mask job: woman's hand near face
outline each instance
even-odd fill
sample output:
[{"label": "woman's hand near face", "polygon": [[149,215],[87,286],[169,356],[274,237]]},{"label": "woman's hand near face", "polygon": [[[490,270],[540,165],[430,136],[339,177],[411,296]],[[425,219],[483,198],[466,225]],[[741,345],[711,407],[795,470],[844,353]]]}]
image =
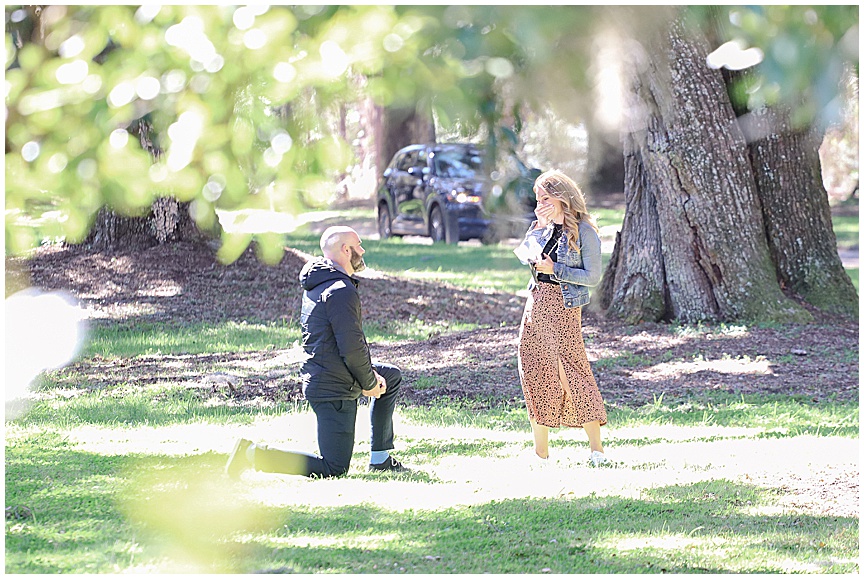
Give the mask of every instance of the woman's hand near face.
[{"label": "woman's hand near face", "polygon": [[548,196],[544,195],[538,199],[534,212],[538,222],[538,227],[545,228],[552,219],[555,209],[554,205],[548,200]]}]

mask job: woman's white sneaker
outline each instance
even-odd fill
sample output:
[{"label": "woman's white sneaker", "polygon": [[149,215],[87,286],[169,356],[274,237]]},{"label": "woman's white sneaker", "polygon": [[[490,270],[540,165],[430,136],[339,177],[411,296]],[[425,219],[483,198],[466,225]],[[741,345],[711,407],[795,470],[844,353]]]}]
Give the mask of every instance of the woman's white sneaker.
[{"label": "woman's white sneaker", "polygon": [[611,466],[611,461],[605,457],[603,453],[599,451],[592,451],[589,458],[589,463],[591,467],[596,467]]}]

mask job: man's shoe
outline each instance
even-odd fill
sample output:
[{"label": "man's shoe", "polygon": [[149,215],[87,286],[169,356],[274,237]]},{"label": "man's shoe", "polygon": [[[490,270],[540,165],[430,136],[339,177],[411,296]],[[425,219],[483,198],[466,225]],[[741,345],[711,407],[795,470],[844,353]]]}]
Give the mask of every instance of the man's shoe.
[{"label": "man's shoe", "polygon": [[403,465],[397,460],[391,456],[383,462],[378,464],[369,463],[368,468],[371,471],[381,471],[404,472],[410,471],[409,469]]},{"label": "man's shoe", "polygon": [[228,476],[233,479],[238,478],[241,473],[253,466],[247,458],[247,449],[252,445],[251,441],[244,439],[239,439],[230,455],[225,467],[225,471]]},{"label": "man's shoe", "polygon": [[608,459],[605,456],[602,452],[596,451],[592,451],[589,458],[589,463],[591,467],[607,467],[612,465],[612,462]]}]

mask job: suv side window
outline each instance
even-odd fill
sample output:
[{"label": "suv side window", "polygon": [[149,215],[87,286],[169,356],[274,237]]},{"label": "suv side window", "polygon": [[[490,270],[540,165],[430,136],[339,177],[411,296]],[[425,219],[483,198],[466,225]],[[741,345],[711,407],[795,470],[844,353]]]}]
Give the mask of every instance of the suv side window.
[{"label": "suv side window", "polygon": [[424,149],[417,152],[415,160],[413,164],[414,171],[412,173],[415,175],[421,175],[423,170],[427,167],[427,153]]},{"label": "suv side window", "polygon": [[411,151],[402,155],[398,160],[396,164],[396,170],[406,172],[417,164],[417,151]]},{"label": "suv side window", "polygon": [[395,168],[398,171],[403,172],[407,172],[413,175],[418,175],[422,173],[422,169],[427,166],[426,158],[427,154],[424,150],[416,150],[405,153],[396,161]]}]

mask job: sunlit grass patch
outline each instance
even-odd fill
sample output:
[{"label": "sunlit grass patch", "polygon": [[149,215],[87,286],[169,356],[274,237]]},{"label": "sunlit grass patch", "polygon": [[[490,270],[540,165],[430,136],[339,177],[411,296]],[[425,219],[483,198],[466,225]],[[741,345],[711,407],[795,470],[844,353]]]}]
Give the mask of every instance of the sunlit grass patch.
[{"label": "sunlit grass patch", "polygon": [[[233,572],[363,572],[492,573],[589,572],[596,573],[681,572],[781,572],[785,569],[854,572],[857,553],[857,519],[803,514],[793,508],[766,510],[784,490],[715,479],[712,471],[742,462],[741,471],[755,474],[759,448],[795,450],[812,458],[824,444],[819,440],[760,441],[751,429],[726,427],[654,426],[647,422],[627,430],[644,434],[648,443],[639,447],[610,428],[607,451],[624,462],[618,469],[592,470],[581,463],[588,446],[580,430],[553,433],[553,452],[564,460],[551,470],[535,471],[524,458],[531,436],[522,410],[472,413],[465,407],[445,418],[454,426],[441,427],[431,413],[407,419],[400,408],[396,456],[413,470],[408,473],[368,473],[368,442],[359,440],[347,478],[321,481],[255,472],[234,483],[221,475],[231,438],[250,433],[225,422],[153,426],[148,448],[141,427],[118,423],[80,437],[80,426],[48,432],[43,428],[16,424],[7,434],[7,504],[33,508],[34,518],[7,522],[7,572]],[[308,409],[287,421],[277,416],[260,421],[252,438],[266,442],[302,427],[314,435]],[[116,450],[100,444],[106,436],[116,437]],[[197,444],[192,438],[193,430],[214,444]],[[668,485],[683,476],[700,482]],[[314,448],[305,443],[285,445],[307,451]],[[825,414],[800,415],[816,422]],[[502,421],[510,421],[515,430],[502,430]],[[659,451],[675,447],[670,456]]]},{"label": "sunlit grass patch", "polygon": [[[122,383],[91,388],[71,388],[76,380],[74,373],[59,380],[46,380],[19,423],[53,425],[61,428],[83,424],[108,425],[149,425],[186,424],[198,422],[244,424],[259,416],[265,417],[298,411],[300,402],[257,397],[239,401],[219,394],[212,388],[169,382],[143,387],[139,384]],[[858,409],[856,403],[829,400],[814,402],[806,398],[774,395],[740,395],[718,392],[678,398],[666,398],[661,394],[651,403],[639,406],[607,404],[609,429],[656,425],[745,427],[760,429],[760,437],[785,437],[804,434],[822,436],[856,436],[859,428]],[[442,396],[434,406],[400,406],[400,413],[406,421],[444,427],[484,428],[499,431],[525,431],[528,427],[526,410],[521,400],[460,400]],[[419,389],[434,388],[438,382],[435,378],[424,378],[412,386]]]},{"label": "sunlit grass patch", "polygon": [[20,519],[7,519],[5,563],[7,573],[60,573],[111,572],[119,569],[112,561],[124,567],[130,562],[127,538],[132,534],[129,525],[115,512],[114,499],[126,484],[120,473],[127,459],[120,457],[105,457],[78,452],[61,434],[36,433],[30,436],[7,440],[5,456],[6,488],[6,505],[25,507],[31,515]]},{"label": "sunlit grass patch", "polygon": [[110,325],[99,324],[92,328],[81,357],[132,357],[144,355],[217,353],[234,352],[252,352],[286,347],[301,338],[298,324],[288,322],[254,323],[227,321],[215,323],[203,323],[184,325],[137,321],[133,323],[114,323]]},{"label": "sunlit grass patch", "polygon": [[[493,500],[483,504],[434,510],[416,509],[396,514],[370,504],[326,509],[293,508],[286,512],[285,526],[274,536],[245,537],[246,544],[268,554],[266,568],[290,568],[295,572],[532,573],[613,572],[781,572],[791,564],[804,566],[814,563],[815,552],[834,562],[821,568],[837,572],[855,572],[857,547],[855,520],[843,519],[831,528],[820,529],[827,519],[790,513],[771,517],[754,517],[743,512],[751,505],[771,502],[773,491],[723,480],[701,484],[656,488],[641,499],[615,497],[563,499],[519,499]],[[795,526],[804,527],[809,533],[795,535]],[[370,544],[358,545],[359,537],[370,537]]]},{"label": "sunlit grass patch", "polygon": [[624,212],[623,208],[601,207],[597,207],[589,209],[599,228],[608,227],[613,227],[620,230],[624,217]]},{"label": "sunlit grass patch", "polygon": [[244,424],[263,416],[270,416],[296,410],[298,402],[280,402],[264,399],[255,399],[245,403],[237,403],[221,398],[211,397],[206,390],[166,385],[147,388],[129,387],[124,383],[109,389],[84,389],[71,396],[43,396],[29,403],[27,411],[17,423],[24,425],[48,425],[58,428],[66,428],[85,424],[134,427],[202,422]]},{"label": "sunlit grass patch", "polygon": [[504,449],[508,446],[507,442],[492,440],[467,440],[461,439],[442,441],[434,440],[417,440],[405,439],[405,450],[400,453],[400,457],[417,460],[424,462],[450,456],[470,456],[479,455],[488,456]]},{"label": "sunlit grass patch", "polygon": [[[859,424],[857,404],[852,402],[823,401],[818,403],[794,397],[769,395],[748,396],[716,393],[666,401],[661,394],[652,403],[639,406],[620,406],[607,404],[608,428],[623,428],[653,425],[706,426],[755,428],[765,432],[765,436],[794,436],[800,434],[831,436],[857,436]],[[433,424],[443,427],[453,426],[492,429],[506,431],[522,431],[528,428],[527,412],[521,405],[495,405],[480,412],[472,405],[465,402],[453,401],[433,408],[409,407],[400,410],[408,421]]]},{"label": "sunlit grass patch", "polygon": [[671,359],[672,353],[666,353],[659,358],[637,355],[631,352],[625,352],[617,356],[600,358],[594,362],[592,366],[596,370],[601,370],[609,368],[646,366],[658,363],[662,358]]},{"label": "sunlit grass patch", "polygon": [[475,290],[496,290],[514,294],[526,288],[530,275],[526,268],[508,268],[504,270],[496,269],[487,269],[462,272],[457,272],[440,267],[434,270],[420,270],[413,268],[399,272],[400,277],[425,281],[449,283],[458,286]]},{"label": "sunlit grass patch", "polygon": [[412,385],[412,388],[416,390],[424,390],[439,387],[442,382],[442,378],[435,376],[419,376]]},{"label": "sunlit grass patch", "polygon": [[850,278],[856,290],[860,292],[859,281],[859,268],[846,268],[846,271]]},{"label": "sunlit grass patch", "polygon": [[794,512],[776,512],[771,517],[751,514],[754,507],[771,505],[782,490],[756,487],[724,480],[716,480],[687,485],[675,485],[642,491],[645,498],[666,507],[667,517],[639,529],[626,529],[627,525],[619,526],[597,542],[598,547],[619,552],[636,560],[644,559],[649,567],[658,557],[668,565],[653,571],[668,571],[674,568],[696,568],[703,571],[746,573],[757,572],[774,573],[808,569],[812,572],[849,573],[857,570],[857,547],[852,546],[857,539],[857,519],[844,519],[839,527],[829,528],[820,527],[824,517],[809,516]]},{"label": "sunlit grass patch", "polygon": [[859,240],[859,224],[860,218],[856,215],[833,215],[832,220],[833,230],[837,239],[838,246],[842,248],[853,247],[857,247]]},{"label": "sunlit grass patch", "polygon": [[519,431],[528,429],[527,415],[524,408],[512,407],[507,408],[495,407],[479,412],[471,405],[462,403],[458,401],[448,401],[435,407],[417,406],[408,406],[399,410],[404,419],[414,423],[425,424],[442,427],[484,428],[507,431]]},{"label": "sunlit grass patch", "polygon": [[[389,239],[370,243],[366,261],[371,268],[408,279],[427,281],[441,281],[472,290],[494,290],[514,294],[526,287],[530,274],[513,254],[511,246],[493,245],[476,247],[442,244],[423,246],[420,252],[417,245],[403,243],[400,239]],[[376,253],[378,244],[387,249]]]},{"label": "sunlit grass patch", "polygon": [[[183,325],[143,322],[128,324],[97,325],[91,332],[79,358],[132,358],[140,356],[258,352],[297,346],[302,337],[299,324],[295,321],[256,323],[226,321],[224,322]],[[386,325],[365,322],[364,329],[369,342],[389,343],[406,340],[424,340],[433,335],[478,329],[478,324],[447,321],[413,319],[390,320]]]},{"label": "sunlit grass patch", "polygon": [[822,435],[857,436],[859,422],[857,403],[828,401],[816,403],[790,396],[760,395],[747,396],[719,393],[683,399],[665,401],[663,396],[656,397],[653,403],[637,407],[615,407],[610,410],[610,422],[620,427],[654,424],[670,424],[700,426],[708,425],[759,428],[792,436],[818,429]]}]

